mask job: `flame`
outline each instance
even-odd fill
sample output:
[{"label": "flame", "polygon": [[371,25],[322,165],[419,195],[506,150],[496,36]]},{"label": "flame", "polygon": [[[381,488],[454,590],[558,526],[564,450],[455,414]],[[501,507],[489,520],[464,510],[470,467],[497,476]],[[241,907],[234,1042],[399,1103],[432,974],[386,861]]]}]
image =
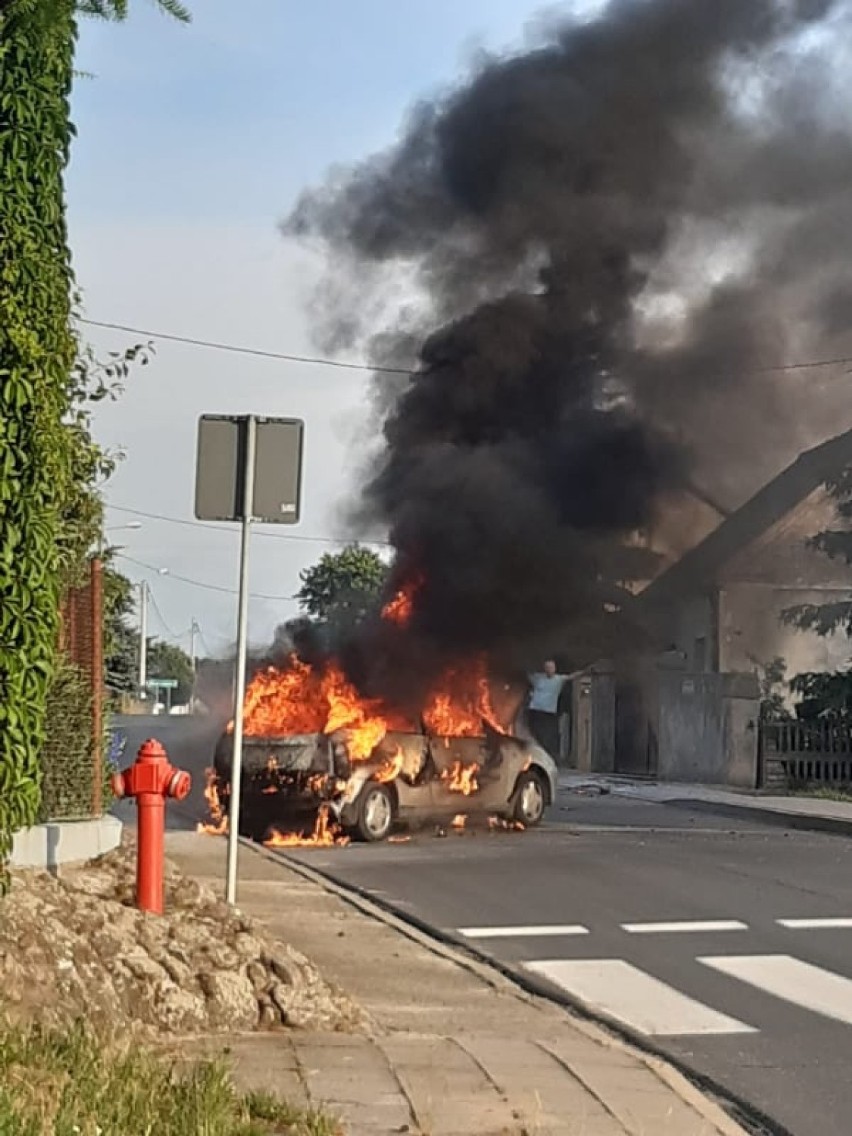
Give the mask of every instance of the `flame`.
[{"label": "flame", "polygon": [[413,611],[413,590],[401,589],[383,608],[381,614],[382,618],[401,627],[405,627],[409,624]]},{"label": "flame", "polygon": [[525,826],[520,821],[509,821],[504,818],[495,816],[489,816],[488,821],[489,829],[493,831],[512,831],[521,832],[525,831]]},{"label": "flame", "polygon": [[397,746],[395,752],[379,770],[373,775],[374,779],[382,783],[389,783],[396,779],[403,767],[404,761],[404,752]]},{"label": "flame", "polygon": [[332,846],[346,846],[349,842],[349,838],[342,834],[338,825],[330,819],[328,805],[323,805],[319,808],[313,832],[309,836],[302,833],[284,833],[273,829],[263,843],[265,847],[270,848]]},{"label": "flame", "polygon": [[422,577],[414,577],[404,584],[384,606],[381,612],[382,619],[403,628],[408,626],[413,614],[415,597],[423,582]]},{"label": "flame", "polygon": [[430,697],[423,712],[423,718],[429,732],[444,737],[483,737],[483,721],[498,733],[504,733],[493,707],[488,683],[486,662],[484,658],[478,658],[471,667],[458,667],[447,670],[442,676],[437,689]]},{"label": "flame", "polygon": [[467,766],[457,759],[450,769],[442,771],[441,779],[447,782],[448,791],[460,793],[468,797],[479,789],[476,775],[479,769],[479,765],[475,763]]},{"label": "flame", "polygon": [[[336,746],[343,743],[349,763],[372,761],[370,775],[381,783],[393,782],[404,767],[404,752],[398,748],[386,754],[379,748],[389,731],[418,732],[406,714],[378,699],[362,696],[345,674],[338,661],[332,659],[313,667],[293,654],[283,666],[270,666],[254,674],[244,698],[244,727],[247,738],[275,738],[323,734]],[[426,700],[421,717],[430,736],[441,738],[485,736],[487,725],[497,733],[505,734],[493,706],[485,656],[447,668]],[[265,843],[270,847],[329,846],[346,842],[336,822],[330,819],[327,803],[321,805],[312,834],[272,831]],[[448,790],[467,797],[478,791],[478,765],[457,761],[440,775]],[[382,610],[383,618],[403,628],[410,621],[419,580],[397,591]],[[213,770],[208,772],[206,795],[210,816],[207,823],[198,825],[199,831],[221,835],[229,830]],[[349,782],[337,774],[316,773],[298,785],[327,800],[346,792]],[[271,795],[297,786],[291,775],[281,771],[271,756],[262,775],[261,793]],[[453,826],[461,828],[465,819],[459,814]]]},{"label": "flame", "polygon": [[316,669],[291,655],[286,668],[269,667],[255,675],[246,693],[244,705],[245,736],[286,736],[317,733],[333,734],[341,730],[346,736],[350,761],[366,760],[388,731],[388,720],[379,701],[362,699],[336,663],[330,662],[325,667]]},{"label": "flame", "polygon": [[214,769],[208,767],[205,771],[206,783],[204,791],[204,795],[208,808],[209,819],[208,823],[200,822],[197,826],[197,832],[215,836],[226,835],[228,831],[228,818],[224,811],[219,795],[216,775]]},{"label": "flame", "polygon": [[453,819],[450,826],[458,830],[464,829],[467,821],[467,817],[466,814],[457,814]]}]

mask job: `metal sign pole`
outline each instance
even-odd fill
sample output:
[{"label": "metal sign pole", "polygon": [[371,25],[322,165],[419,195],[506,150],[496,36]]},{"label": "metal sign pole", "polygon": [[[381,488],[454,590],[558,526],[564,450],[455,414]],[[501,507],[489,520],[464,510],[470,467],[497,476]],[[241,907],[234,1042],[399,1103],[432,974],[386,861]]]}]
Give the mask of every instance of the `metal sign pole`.
[{"label": "metal sign pole", "polygon": [[249,556],[250,536],[254,498],[256,434],[256,418],[251,415],[246,418],[245,461],[243,479],[243,498],[240,558],[236,674],[234,688],[234,723],[229,822],[226,886],[226,902],[233,905],[236,901],[237,863],[240,812],[243,735],[243,711],[247,657]]}]

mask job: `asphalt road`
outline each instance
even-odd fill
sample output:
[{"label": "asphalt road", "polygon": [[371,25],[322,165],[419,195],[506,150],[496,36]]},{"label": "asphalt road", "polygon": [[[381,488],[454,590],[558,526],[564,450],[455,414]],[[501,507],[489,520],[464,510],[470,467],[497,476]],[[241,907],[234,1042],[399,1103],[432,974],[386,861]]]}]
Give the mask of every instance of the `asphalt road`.
[{"label": "asphalt road", "polygon": [[[852,1130],[852,1079],[849,1074],[852,1039],[852,842],[842,837],[795,832],[622,798],[581,799],[565,795],[545,828],[526,834],[467,833],[442,839],[424,833],[408,843],[289,853],[344,883],[354,884],[424,922],[467,943],[622,1024],[695,1071],[710,1078],[797,1136],[847,1136]],[[782,925],[779,920],[847,919],[846,927]]]},{"label": "asphalt road", "polygon": [[[614,1021],[774,1119],[774,1130],[800,1136],[847,1136],[852,1130],[852,1078],[848,1075],[852,1033],[852,841],[844,837],[801,832],[616,796],[586,798],[563,792],[542,828],[530,833],[489,833],[476,829],[438,839],[431,829],[404,843],[287,852],[307,864],[492,957],[558,996],[565,996]],[[202,809],[201,785],[219,726],[198,720],[156,719],[128,726],[128,752],[152,731],[168,748],[173,761],[196,775],[192,801],[170,814],[173,826],[194,825]]]},{"label": "asphalt road", "polygon": [[[114,716],[111,727],[125,738],[125,749],[119,763],[123,769],[132,763],[141,745],[150,738],[158,740],[164,746],[172,765],[191,773],[192,787],[189,797],[183,802],[170,801],[167,806],[167,824],[170,829],[194,829],[200,819],[206,815],[204,792],[206,783],[205,770],[211,765],[214,747],[223,728],[223,720],[210,717],[154,716]],[[135,806],[133,802],[121,801],[111,811],[126,823],[135,824]]]}]

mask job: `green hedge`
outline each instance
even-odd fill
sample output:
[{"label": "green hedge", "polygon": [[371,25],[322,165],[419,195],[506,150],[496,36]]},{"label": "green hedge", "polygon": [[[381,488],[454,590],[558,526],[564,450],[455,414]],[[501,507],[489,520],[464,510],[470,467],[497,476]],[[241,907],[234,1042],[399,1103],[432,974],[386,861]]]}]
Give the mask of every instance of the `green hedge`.
[{"label": "green hedge", "polygon": [[73,0],[4,0],[0,17],[0,883],[2,887],[13,831],[35,821],[39,813],[40,779],[39,753],[44,735],[45,701],[55,662],[59,602],[58,517],[69,489],[69,444],[63,424],[75,347],[70,327],[71,275],[62,183],[71,139],[69,100],[76,29]]}]

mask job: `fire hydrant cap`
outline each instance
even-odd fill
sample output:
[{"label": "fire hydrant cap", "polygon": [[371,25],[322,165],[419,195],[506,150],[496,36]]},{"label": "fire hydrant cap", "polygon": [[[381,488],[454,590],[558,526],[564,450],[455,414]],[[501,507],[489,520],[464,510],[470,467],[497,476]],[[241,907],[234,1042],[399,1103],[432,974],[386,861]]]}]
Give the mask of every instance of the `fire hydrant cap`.
[{"label": "fire hydrant cap", "polygon": [[147,739],[141,746],[137,756],[137,760],[147,758],[166,759],[167,755],[166,751],[160,742],[155,739]]},{"label": "fire hydrant cap", "polygon": [[187,797],[191,789],[191,779],[189,774],[184,771],[176,770],[173,775],[168,786],[168,795],[177,800],[182,800]]}]

